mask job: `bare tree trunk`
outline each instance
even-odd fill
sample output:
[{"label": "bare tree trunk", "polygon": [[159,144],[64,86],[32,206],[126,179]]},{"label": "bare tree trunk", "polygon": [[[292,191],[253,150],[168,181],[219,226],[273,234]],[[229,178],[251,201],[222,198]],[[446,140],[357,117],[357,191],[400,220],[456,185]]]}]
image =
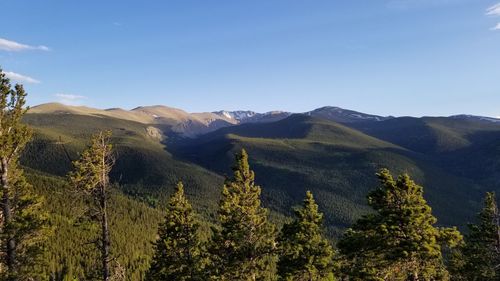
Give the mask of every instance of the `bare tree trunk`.
[{"label": "bare tree trunk", "polygon": [[410,281],[419,281],[419,277],[418,272],[413,272],[415,273],[411,274],[410,279]]},{"label": "bare tree trunk", "polygon": [[101,223],[102,227],[102,255],[103,277],[103,281],[108,281],[110,277],[109,257],[110,255],[110,242],[108,221],[107,212],[107,189],[108,181],[107,160],[107,153],[106,149],[107,145],[106,140],[101,131],[101,136],[102,154],[101,159],[102,163],[101,178],[101,192],[100,196],[101,204],[102,219]]},{"label": "bare tree trunk", "polygon": [[100,197],[101,213],[102,241],[101,249],[102,255],[103,279],[104,281],[108,281],[110,276],[109,259],[110,240],[107,213],[106,191],[104,187],[102,187]]},{"label": "bare tree trunk", "polygon": [[93,200],[93,207],[97,208],[98,216],[97,222],[100,223],[101,231],[97,248],[100,252],[101,269],[101,277],[103,281],[109,281],[112,279],[110,267],[110,250],[111,246],[107,210],[107,191],[109,183],[109,173],[113,164],[111,157],[111,146],[108,141],[112,133],[107,131],[92,136],[91,144],[86,151],[84,151],[80,160],[74,162],[75,172],[71,174],[71,180],[77,188],[82,189],[89,193]]},{"label": "bare tree trunk", "polygon": [[[0,180],[3,193],[2,200],[2,206],[3,224],[4,222],[3,231],[10,231],[4,227],[11,223],[12,217],[10,199],[10,189],[8,177],[8,164],[6,159],[1,159],[1,176]],[[13,236],[9,233],[6,239],[6,263],[8,271],[12,273],[16,272],[16,242]]]}]

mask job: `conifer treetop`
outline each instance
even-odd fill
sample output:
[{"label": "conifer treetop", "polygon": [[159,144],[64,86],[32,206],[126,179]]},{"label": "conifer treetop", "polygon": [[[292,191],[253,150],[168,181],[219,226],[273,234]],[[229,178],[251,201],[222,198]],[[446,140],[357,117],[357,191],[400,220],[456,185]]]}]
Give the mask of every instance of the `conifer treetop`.
[{"label": "conifer treetop", "polygon": [[352,228],[348,229],[337,245],[348,262],[344,266],[347,274],[356,276],[362,280],[377,280],[383,276],[393,276],[390,278],[409,278],[409,280],[430,279],[446,279],[448,275],[443,263],[442,246],[453,247],[459,243],[461,236],[455,228],[438,228],[433,225],[438,221],[432,214],[432,210],[423,197],[423,188],[415,183],[406,173],[394,179],[387,169],[382,169],[377,175],[380,182],[379,187],[368,194],[368,205],[374,209],[375,213],[364,216],[354,224]]},{"label": "conifer treetop", "polygon": [[233,173],[234,171],[233,179],[231,179],[231,181],[240,183],[243,182],[247,181],[249,182],[253,182],[255,178],[255,174],[254,173],[250,168],[249,162],[248,159],[248,155],[245,149],[242,149],[241,152],[235,155],[236,161],[234,166],[233,167]]},{"label": "conifer treetop", "polygon": [[202,271],[204,266],[202,258],[202,246],[197,233],[199,225],[191,206],[184,194],[183,182],[179,182],[176,186],[174,192],[169,199],[164,220],[159,226],[158,231],[159,238],[154,244],[154,256],[149,270],[146,276],[146,281],[169,280],[192,281],[203,281]]},{"label": "conifer treetop", "polygon": [[310,280],[314,281],[325,280],[333,280],[333,259],[334,251],[327,238],[323,236],[322,225],[323,214],[320,212],[318,207],[311,192],[307,191],[306,195],[301,207],[295,209],[295,217],[293,221],[284,225],[278,238],[279,255],[278,268],[278,273],[281,279],[279,280]]},{"label": "conifer treetop", "polygon": [[23,116],[30,107],[25,107],[27,95],[22,85],[16,84],[13,90],[9,80],[0,68],[0,148],[0,157],[4,163],[2,164],[7,164],[19,157],[19,153],[31,138],[32,132],[26,125],[21,122]]},{"label": "conifer treetop", "polygon": [[307,191],[305,199],[303,201],[303,207],[295,210],[295,215],[299,218],[303,220],[307,220],[315,224],[316,225],[321,225],[323,220],[323,214],[319,212],[319,207],[316,203],[314,199],[314,197],[311,191]]},{"label": "conifer treetop", "polygon": [[262,207],[260,198],[261,188],[254,183],[255,176],[248,163],[248,155],[243,148],[240,153],[235,155],[235,164],[233,168],[234,174],[232,178],[227,178],[224,184],[218,212],[218,227],[213,228],[213,236],[208,248],[211,255],[211,276],[219,280],[261,280],[265,276],[269,276],[272,262],[271,256],[275,243],[274,239],[275,231],[274,227],[268,220],[268,210]]},{"label": "conifer treetop", "polygon": [[95,188],[105,186],[109,183],[109,174],[115,161],[112,156],[111,131],[107,130],[108,131],[100,131],[92,136],[90,145],[88,147],[81,155],[80,159],[74,161],[75,171],[69,174],[71,181],[79,188],[85,191],[92,192]]},{"label": "conifer treetop", "polygon": [[192,210],[192,207],[185,195],[183,182],[179,181],[176,186],[172,195],[169,200],[169,208],[172,210],[180,209],[189,212]]}]

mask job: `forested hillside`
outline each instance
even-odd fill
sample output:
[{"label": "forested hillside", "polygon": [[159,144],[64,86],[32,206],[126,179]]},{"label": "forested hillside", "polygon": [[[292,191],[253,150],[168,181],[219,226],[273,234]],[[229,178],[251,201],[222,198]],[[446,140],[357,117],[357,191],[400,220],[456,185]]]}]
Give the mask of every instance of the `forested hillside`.
[{"label": "forested hillside", "polygon": [[[319,194],[318,203],[325,209],[326,223],[332,235],[337,235],[341,229],[349,225],[367,209],[364,200],[366,192],[376,183],[372,176],[379,168],[387,167],[397,172],[408,172],[427,187],[427,198],[443,224],[466,226],[464,222],[471,219],[483,192],[497,189],[498,162],[495,154],[499,147],[496,135],[500,130],[500,124],[478,120],[464,120],[449,118],[392,118],[380,121],[352,122],[342,124],[324,119],[301,115],[295,115],[277,122],[263,123],[252,123],[223,128],[193,139],[182,137],[167,128],[104,116],[93,116],[63,113],[38,113],[26,115],[25,121],[35,129],[35,138],[28,146],[21,162],[28,167],[54,175],[63,176],[71,169],[70,159],[74,159],[92,132],[101,129],[109,128],[113,130],[118,158],[111,175],[126,193],[153,205],[165,198],[177,180],[185,180],[188,194],[201,203],[200,211],[210,213],[218,199],[216,190],[220,185],[224,175],[228,173],[233,153],[244,147],[250,152],[250,159],[259,175],[258,182],[263,185],[264,203],[276,213],[290,215],[288,206],[298,203],[307,188]],[[465,161],[471,159],[479,161]]]},{"label": "forested hillside", "polygon": [[[107,208],[111,249],[108,263],[113,276],[122,276],[120,280],[164,280],[148,270],[153,270],[151,263],[172,258],[159,253],[157,239],[172,239],[164,234],[175,230],[164,224],[165,229],[157,233],[158,225],[174,206],[172,193],[179,180],[185,184],[182,190],[176,189],[179,202],[190,201],[192,205],[181,204],[192,213],[192,236],[199,240],[192,250],[200,255],[195,265],[198,271],[180,271],[172,274],[193,274],[204,280],[206,275],[227,276],[228,280],[239,280],[241,272],[251,273],[254,267],[267,266],[258,279],[273,280],[279,276],[303,274],[289,265],[295,262],[296,248],[301,243],[310,243],[311,251],[339,240],[341,256],[334,258],[334,249],[316,253],[325,257],[315,265],[322,280],[331,280],[333,272],[343,277],[355,274],[341,265],[354,268],[361,265],[358,274],[371,265],[350,263],[355,247],[364,252],[363,245],[352,245],[365,230],[358,219],[372,220],[373,201],[366,201],[366,196],[380,184],[374,174],[387,167],[397,174],[408,174],[425,187],[425,197],[438,220],[423,214],[425,223],[443,226],[458,226],[466,232],[466,224],[475,220],[474,215],[481,207],[482,198],[486,192],[498,189],[498,165],[500,124],[488,121],[454,118],[397,118],[339,123],[325,118],[296,114],[274,122],[261,122],[230,126],[193,138],[187,138],[165,125],[151,124],[109,116],[66,111],[49,113],[39,112],[25,114],[21,121],[33,129],[33,135],[20,156],[20,161],[35,195],[41,195],[47,233],[43,244],[42,259],[32,268],[42,280],[91,280],[100,278],[100,255],[95,243],[100,239],[96,214],[89,213],[89,200],[75,189],[68,176],[95,132],[110,130],[113,153],[113,165],[110,171],[109,203]],[[245,256],[251,253],[235,253],[235,264],[227,263],[227,249],[220,248],[222,235],[229,235],[227,231],[243,234],[246,230],[236,223],[243,217],[233,217],[232,203],[234,208],[247,208],[261,220],[269,219],[270,227],[262,231],[262,254],[261,265],[240,263],[236,256]],[[252,202],[234,201],[239,191],[221,191],[226,176],[237,185],[243,184],[256,192],[247,199],[260,197],[261,188],[253,190],[254,181],[262,186],[262,206],[271,211],[259,211]],[[231,177],[234,158],[244,148],[249,153],[244,156],[254,171],[241,184],[237,174]],[[463,274],[465,266],[448,258],[449,268],[445,271],[440,257],[429,271],[421,274]],[[315,217],[321,227],[313,234],[316,240],[304,241],[296,231],[308,229],[300,225]],[[266,244],[276,238],[286,245],[273,255],[267,256]],[[291,207],[300,204],[306,193],[310,196],[304,201],[303,212],[322,213],[317,215],[293,211]],[[446,233],[457,247],[461,238],[451,230]],[[439,231],[428,228],[430,235],[440,236]],[[273,263],[281,252],[284,256],[278,264]],[[413,188],[413,184],[403,180],[400,184]],[[248,164],[237,162],[245,172]],[[385,181],[392,184],[392,178],[386,175]],[[283,226],[284,235],[276,233]],[[171,260],[181,268],[182,262]],[[457,250],[456,256],[465,254]],[[418,188],[411,191],[421,194]]]},{"label": "forested hillside", "polygon": [[27,114],[23,120],[35,130],[34,138],[28,145],[20,160],[23,165],[32,169],[49,175],[64,176],[73,168],[71,162],[77,159],[79,154],[87,144],[91,135],[100,130],[112,130],[116,157],[116,163],[111,173],[112,181],[120,186],[124,192],[145,201],[154,206],[168,195],[177,182],[182,179],[186,184],[188,194],[194,198],[199,198],[200,209],[213,209],[218,199],[217,191],[223,180],[221,176],[195,165],[177,160],[167,151],[162,143],[163,134],[158,128],[131,121],[113,118],[66,114],[62,115],[54,114]]},{"label": "forested hillside", "polygon": [[[68,184],[66,179],[49,176],[29,171],[28,180],[32,183],[37,193],[43,195],[46,201],[45,206],[50,218],[49,222],[53,232],[47,240],[43,256],[44,261],[37,266],[36,270],[41,272],[44,277],[53,280],[75,280],[72,278],[79,278],[83,280],[92,280],[99,277],[99,254],[95,249],[94,241],[98,238],[98,225],[85,218],[85,200]],[[151,242],[156,238],[156,228],[164,213],[160,209],[152,208],[146,204],[123,195],[117,189],[112,191],[110,201],[110,217],[112,252],[114,258],[111,265],[126,268],[127,280],[141,280],[144,276],[144,272],[148,269],[152,254],[152,247]]]},{"label": "forested hillside", "polygon": [[[441,222],[445,224],[465,226],[464,222],[471,219],[484,191],[497,190],[499,161],[495,154],[500,143],[496,137],[481,137],[481,134],[493,136],[500,128],[500,124],[452,120],[442,125],[426,125],[427,119],[396,118],[383,121],[340,124],[332,121],[300,115],[295,115],[287,119],[268,124],[250,124],[225,128],[173,147],[174,154],[219,173],[226,173],[233,153],[243,147],[249,150],[255,168],[260,176],[259,181],[264,187],[265,196],[274,200],[270,207],[285,211],[288,205],[295,204],[307,188],[319,194],[318,202],[325,210],[327,225],[333,227],[350,225],[365,209],[365,195],[376,183],[372,175],[383,166],[398,172],[408,172],[427,188],[426,196]],[[477,165],[484,166],[486,161],[489,165],[479,178]],[[440,153],[436,147],[451,148]],[[462,140],[461,147],[452,149],[458,142]],[[433,126],[441,130],[434,133]]]}]

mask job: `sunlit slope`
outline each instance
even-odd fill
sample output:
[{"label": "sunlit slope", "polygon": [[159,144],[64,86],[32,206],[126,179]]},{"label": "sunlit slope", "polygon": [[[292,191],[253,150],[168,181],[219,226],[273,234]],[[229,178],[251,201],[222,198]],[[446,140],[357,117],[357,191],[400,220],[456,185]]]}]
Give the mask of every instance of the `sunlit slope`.
[{"label": "sunlit slope", "polygon": [[78,115],[94,117],[100,117],[105,119],[110,118],[132,121],[143,124],[154,124],[161,127],[166,132],[171,132],[187,136],[194,136],[215,130],[219,128],[235,124],[236,120],[228,118],[226,116],[208,112],[206,113],[189,113],[183,110],[162,105],[150,106],[143,106],[128,110],[119,108],[99,109],[82,106],[72,106],[55,103],[48,103],[32,107],[29,112],[32,114],[47,114],[56,115],[62,117],[66,115]]},{"label": "sunlit slope", "polygon": [[129,191],[140,195],[162,197],[167,194],[179,180],[184,181],[188,193],[200,201],[200,208],[212,208],[217,202],[217,198],[222,181],[221,177],[198,166],[174,159],[166,150],[162,142],[163,134],[155,127],[132,121],[113,118],[70,114],[28,114],[24,119],[35,131],[35,138],[28,146],[22,158],[22,164],[30,168],[49,174],[60,176],[66,175],[72,168],[71,160],[75,160],[88,142],[90,135],[100,130],[112,129],[116,163],[111,173],[113,181],[123,186]]}]

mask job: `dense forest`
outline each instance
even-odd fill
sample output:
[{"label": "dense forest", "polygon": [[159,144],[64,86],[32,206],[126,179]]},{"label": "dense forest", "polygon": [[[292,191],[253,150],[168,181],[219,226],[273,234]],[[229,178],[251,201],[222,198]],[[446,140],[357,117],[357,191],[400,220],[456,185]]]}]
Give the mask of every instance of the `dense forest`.
[{"label": "dense forest", "polygon": [[[76,153],[63,145],[63,153],[71,169],[67,174],[53,175],[21,165],[20,160],[27,153],[36,153],[37,138],[24,120],[26,112],[26,93],[21,85],[12,86],[4,74],[0,72],[0,179],[1,201],[0,228],[0,280],[257,280],[500,280],[500,215],[494,193],[487,193],[475,221],[462,236],[457,227],[441,227],[424,197],[424,189],[406,173],[395,176],[387,169],[382,169],[374,176],[378,182],[366,195],[366,211],[336,237],[325,229],[324,216],[312,191],[304,191],[302,205],[295,207],[289,206],[291,218],[270,211],[261,204],[262,188],[255,183],[257,175],[250,166],[248,153],[243,149],[234,154],[232,174],[220,180],[194,168],[191,172],[205,175],[182,182],[170,178],[176,185],[173,192],[167,193],[163,189],[146,196],[136,185],[121,186],[112,180],[114,166],[125,164],[117,161],[115,144],[112,137],[114,131],[102,130],[95,132],[85,145],[85,149]],[[204,177],[220,186],[217,206],[185,192],[189,185]],[[190,173],[189,167],[184,167],[183,173]],[[41,155],[32,155],[32,161]]]}]

